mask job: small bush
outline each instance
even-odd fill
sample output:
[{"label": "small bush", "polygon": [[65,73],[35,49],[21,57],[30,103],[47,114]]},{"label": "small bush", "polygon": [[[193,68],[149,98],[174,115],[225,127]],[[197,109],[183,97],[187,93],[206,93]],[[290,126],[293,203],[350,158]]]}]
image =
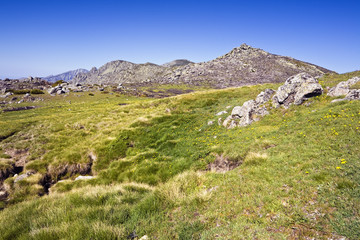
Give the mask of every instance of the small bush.
[{"label": "small bush", "polygon": [[94,96],[94,94],[93,93],[89,93],[89,96]]},{"label": "small bush", "polygon": [[30,93],[31,90],[26,89],[16,90],[11,89],[11,90],[8,91],[11,92],[14,94],[20,94],[18,95],[23,94]]},{"label": "small bush", "polygon": [[38,89],[32,89],[30,92],[30,94],[44,94],[44,92],[42,90]]},{"label": "small bush", "polygon": [[56,86],[61,84],[66,82],[63,80],[59,80],[52,84],[52,87],[56,87]]}]

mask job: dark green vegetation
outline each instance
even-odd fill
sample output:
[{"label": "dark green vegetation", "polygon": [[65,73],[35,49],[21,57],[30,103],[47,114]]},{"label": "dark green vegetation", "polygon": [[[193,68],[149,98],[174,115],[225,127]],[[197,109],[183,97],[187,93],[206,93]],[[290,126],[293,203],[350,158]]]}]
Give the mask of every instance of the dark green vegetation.
[{"label": "dark green vegetation", "polygon": [[26,93],[35,94],[44,94],[44,92],[42,90],[38,89],[23,89],[19,90],[10,90],[7,92],[12,92],[12,93],[21,95],[22,94],[28,94]]},{"label": "dark green vegetation", "polygon": [[[295,238],[336,239],[342,236],[352,239],[360,239],[360,144],[360,101],[330,103],[332,99],[325,94],[310,100],[311,105],[293,106],[288,109],[272,109],[271,114],[247,127],[228,130],[217,125],[216,113],[254,98],[261,90],[269,87],[276,89],[279,85],[269,84],[221,90],[209,90],[158,100],[131,98],[125,96],[95,93],[92,97],[86,93],[48,99],[32,110],[1,113],[0,117],[1,161],[3,169],[11,166],[11,162],[25,157],[28,162],[23,171],[34,171],[33,175],[17,183],[10,177],[5,181],[10,193],[9,201],[0,214],[0,239],[124,239],[135,230],[138,236],[148,235],[152,239],[274,239]],[[220,173],[206,171],[208,163],[225,159],[241,165],[231,171]],[[332,86],[360,72],[345,75],[328,75],[320,80],[323,87]],[[41,184],[46,180],[56,182],[50,189],[50,195],[39,197],[46,191]],[[73,181],[75,177],[83,173],[95,175],[94,179]],[[208,120],[214,120],[215,124],[207,125]]]}]

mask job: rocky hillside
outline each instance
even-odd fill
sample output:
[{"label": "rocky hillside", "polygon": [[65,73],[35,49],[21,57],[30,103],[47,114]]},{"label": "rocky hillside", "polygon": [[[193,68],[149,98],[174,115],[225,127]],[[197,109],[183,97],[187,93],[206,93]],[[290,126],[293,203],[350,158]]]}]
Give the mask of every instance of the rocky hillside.
[{"label": "rocky hillside", "polygon": [[78,74],[81,73],[85,73],[89,72],[88,70],[84,69],[78,69],[70,71],[69,71],[56,75],[52,75],[42,78],[50,82],[55,82],[59,80],[70,81]]},{"label": "rocky hillside", "polygon": [[184,61],[178,63],[176,62],[161,66],[149,63],[143,64],[136,64],[125,61],[114,61],[106,64],[98,69],[94,68],[88,73],[80,73],[72,80],[74,83],[111,84],[113,85],[123,83],[135,85],[144,84],[186,84],[200,86],[209,86],[217,88],[224,88],[228,87],[262,83],[266,83],[281,82],[285,79],[297,73],[303,72],[316,76],[331,72],[330,70],[308,63],[291,58],[272,54],[261,49],[253,48],[243,43],[241,46],[222,56],[208,62],[196,63],[192,63],[181,66],[177,66],[184,63]]}]

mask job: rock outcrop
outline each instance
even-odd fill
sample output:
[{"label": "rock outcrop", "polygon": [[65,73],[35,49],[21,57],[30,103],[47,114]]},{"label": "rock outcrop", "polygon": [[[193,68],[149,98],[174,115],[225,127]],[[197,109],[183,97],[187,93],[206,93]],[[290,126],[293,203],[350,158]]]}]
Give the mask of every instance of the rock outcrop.
[{"label": "rock outcrop", "polygon": [[287,79],[284,85],[280,86],[275,94],[272,99],[273,106],[276,107],[283,106],[287,108],[292,104],[298,105],[302,104],[304,100],[308,98],[321,95],[323,93],[323,89],[316,79],[310,75],[306,73],[301,73]]},{"label": "rock outcrop", "polygon": [[0,80],[0,94],[4,94],[6,92],[13,90],[29,90],[36,89],[43,90],[49,87],[50,83],[45,80],[42,79],[37,77],[27,77],[29,78],[18,80],[20,79],[12,79]]},{"label": "rock outcrop", "polygon": [[244,44],[239,47],[224,55],[208,62],[196,63],[189,63],[185,65],[173,64],[166,64],[162,66],[150,63],[142,64],[136,64],[124,61],[115,61],[107,63],[98,69],[94,68],[88,73],[81,73],[74,77],[72,83],[118,85],[120,83],[139,86],[146,84],[185,84],[199,86],[203,85],[218,88],[222,88],[247,85],[263,83],[269,83],[280,82],[293,75],[301,72],[305,72],[313,76],[318,76],[331,71],[324,68],[288,57],[271,54],[262,50]]},{"label": "rock outcrop", "polygon": [[[272,106],[277,108],[281,106],[288,108],[292,104],[298,105],[303,103],[308,98],[321,95],[323,92],[322,88],[315,78],[306,73],[300,73],[287,79],[284,85],[280,86],[276,92],[271,89],[267,89],[262,92],[253,100],[246,101],[243,105],[234,107],[231,113],[222,124],[225,127],[230,128],[246,126],[251,124],[252,122],[260,120],[264,116],[269,114],[268,108]],[[271,98],[272,104],[269,103]],[[219,118],[219,123],[222,121]]]},{"label": "rock outcrop", "polygon": [[337,85],[329,90],[327,95],[333,97],[344,96],[351,92],[350,87],[360,81],[360,77],[354,77],[350,79],[349,80],[338,83]]},{"label": "rock outcrop", "polygon": [[100,91],[104,91],[105,90],[101,87],[93,87],[84,86],[80,84],[72,84],[66,83],[62,83],[54,87],[48,89],[48,93],[53,96],[57,94],[58,95],[59,95],[71,92],[69,91],[78,92],[88,91],[91,89],[89,88],[96,89],[96,88]]},{"label": "rock outcrop", "polygon": [[352,90],[346,95],[344,100],[360,100],[360,89],[354,89]]},{"label": "rock outcrop", "polygon": [[269,113],[265,105],[271,98],[275,91],[271,89],[267,89],[262,92],[257,96],[255,100],[251,100],[247,101],[241,106],[237,106],[233,108],[231,115],[227,117],[223,123],[223,127],[224,126],[228,128],[233,128],[237,126],[246,126],[251,124],[252,122],[260,120],[260,117],[267,115]]},{"label": "rock outcrop", "polygon": [[345,96],[345,98],[339,99],[335,99],[331,102],[335,102],[347,100],[360,100],[360,89],[351,89],[352,86],[359,82],[360,82],[360,77],[354,77],[350,79],[349,80],[338,83],[336,86],[330,89],[327,95],[333,97]]},{"label": "rock outcrop", "polygon": [[70,92],[70,89],[68,87],[68,83],[64,83],[60,84],[52,88],[48,89],[48,93],[51,95],[57,95],[55,94],[59,95],[64,94]]}]

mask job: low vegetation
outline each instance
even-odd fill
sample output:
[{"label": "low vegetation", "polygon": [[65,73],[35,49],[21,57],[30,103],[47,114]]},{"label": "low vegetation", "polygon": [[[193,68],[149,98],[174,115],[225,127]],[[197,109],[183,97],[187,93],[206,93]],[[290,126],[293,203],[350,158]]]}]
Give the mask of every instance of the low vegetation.
[{"label": "low vegetation", "polygon": [[[27,160],[23,171],[33,173],[29,177],[15,183],[16,177],[9,177],[4,181],[10,195],[5,207],[0,213],[0,239],[125,239],[134,231],[140,237],[147,234],[151,239],[267,239],[339,238],[360,239],[360,158],[360,101],[346,101],[331,103],[332,98],[324,95],[309,100],[310,105],[292,106],[288,109],[274,109],[260,121],[243,128],[226,129],[218,125],[216,113],[225,110],[230,113],[232,108],[250,99],[254,99],[259,92],[267,88],[276,89],[280,84],[261,85],[219,90],[205,90],[157,100],[131,97],[118,94],[82,93],[70,93],[68,97],[44,95],[45,101],[37,103],[38,108],[25,111],[0,113],[1,165],[4,169],[11,167],[11,161]],[[326,88],[360,73],[355,72],[344,75],[325,75],[319,82]],[[210,164],[227,161],[233,167],[219,172],[209,171]],[[88,180],[73,180],[83,174],[96,176]],[[44,183],[51,184],[51,188],[47,190]],[[220,116],[224,119],[229,114]]]},{"label": "low vegetation", "polygon": [[12,89],[7,92],[13,92],[11,93],[20,95],[29,93],[30,94],[44,94],[44,92],[42,90],[38,89],[28,89],[14,90]]}]

